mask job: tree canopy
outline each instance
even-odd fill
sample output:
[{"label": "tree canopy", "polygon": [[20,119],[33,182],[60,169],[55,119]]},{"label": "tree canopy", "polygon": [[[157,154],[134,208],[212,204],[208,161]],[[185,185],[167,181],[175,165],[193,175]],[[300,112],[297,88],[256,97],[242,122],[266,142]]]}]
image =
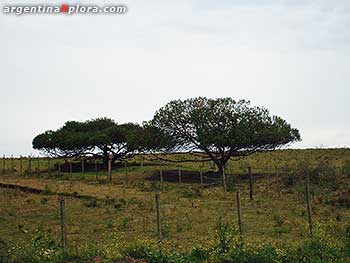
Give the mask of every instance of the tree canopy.
[{"label": "tree canopy", "polygon": [[139,147],[139,135],[142,130],[140,125],[132,123],[118,124],[108,118],[99,118],[97,119],[89,120],[84,122],[70,121],[66,122],[62,127],[55,131],[50,130],[36,136],[33,140],[33,148],[41,151],[47,155],[58,157],[72,157],[93,156],[102,158],[106,162],[111,154],[112,155],[113,160],[122,160],[128,158],[138,151]]},{"label": "tree canopy", "polygon": [[153,139],[148,139],[147,147],[156,152],[168,152],[174,151],[198,153],[203,157],[213,161],[221,172],[230,158],[235,157],[247,156],[256,152],[272,150],[287,144],[300,140],[300,135],[298,130],[294,128],[282,118],[276,116],[272,116],[267,109],[261,107],[251,106],[249,101],[242,100],[236,101],[230,98],[226,98],[210,99],[201,97],[182,100],[173,100],[157,111],[153,119],[145,125],[150,130],[149,135],[153,135]]}]

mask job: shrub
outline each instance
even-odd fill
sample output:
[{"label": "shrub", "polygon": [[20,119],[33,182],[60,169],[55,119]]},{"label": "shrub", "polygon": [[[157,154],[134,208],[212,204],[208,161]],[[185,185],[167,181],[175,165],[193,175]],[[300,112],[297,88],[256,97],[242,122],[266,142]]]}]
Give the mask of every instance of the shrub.
[{"label": "shrub", "polygon": [[280,262],[279,259],[279,255],[274,247],[270,246],[266,246],[256,249],[252,248],[238,247],[230,251],[230,252],[226,257],[227,260],[231,260],[232,262],[247,263],[271,263]]},{"label": "shrub", "polygon": [[299,248],[292,250],[291,248],[287,253],[283,262],[294,263],[319,263],[342,262],[340,252],[336,247],[331,245],[318,237],[315,237],[305,241]]},{"label": "shrub", "polygon": [[343,240],[344,252],[345,256],[350,258],[350,227],[349,225],[346,229],[345,234]]},{"label": "shrub", "polygon": [[188,198],[193,198],[200,197],[202,195],[202,191],[200,187],[196,186],[191,186],[193,187],[187,188],[187,187],[182,189],[180,193],[181,197]]},{"label": "shrub", "polygon": [[230,225],[226,223],[223,222],[221,217],[219,217],[217,221],[216,229],[217,241],[216,250],[219,254],[223,253],[227,253],[229,251],[231,246],[238,246],[239,244],[238,232],[236,228],[234,227],[230,227]]}]

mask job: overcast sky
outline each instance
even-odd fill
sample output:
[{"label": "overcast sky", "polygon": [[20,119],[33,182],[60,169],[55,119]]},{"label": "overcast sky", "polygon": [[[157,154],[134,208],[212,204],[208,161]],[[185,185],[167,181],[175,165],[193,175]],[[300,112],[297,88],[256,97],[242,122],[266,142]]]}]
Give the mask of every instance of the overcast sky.
[{"label": "overcast sky", "polygon": [[[194,0],[124,1],[81,1],[80,4],[126,4],[129,12],[124,15],[24,15],[20,16],[0,14],[0,90],[0,154],[26,155],[32,153],[31,142],[35,135],[49,129],[57,129],[68,120],[84,120],[103,116],[110,117],[119,122],[140,122],[151,119],[155,111],[170,100],[199,96],[216,97],[231,97],[235,99],[249,99],[252,104],[266,107],[274,114],[284,118],[300,131],[303,141],[292,146],[299,148],[324,146],[329,147],[350,146],[350,88],[350,0],[306,1],[237,0],[225,1]],[[1,10],[5,3],[41,4],[78,3],[78,1],[39,0],[15,1],[1,1]]]}]

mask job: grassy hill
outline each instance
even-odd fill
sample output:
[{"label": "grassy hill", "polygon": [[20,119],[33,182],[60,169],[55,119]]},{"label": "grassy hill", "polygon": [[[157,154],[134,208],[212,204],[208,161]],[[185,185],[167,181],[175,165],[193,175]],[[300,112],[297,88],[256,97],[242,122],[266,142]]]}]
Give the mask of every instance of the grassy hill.
[{"label": "grassy hill", "polygon": [[[19,258],[34,255],[42,260],[37,262],[51,262],[46,256],[54,258],[54,254],[59,251],[60,235],[60,223],[58,211],[58,196],[65,197],[67,217],[67,247],[69,254],[83,257],[90,252],[82,262],[99,262],[91,259],[97,255],[110,263],[117,258],[136,258],[152,262],[300,262],[295,258],[291,261],[276,255],[276,261],[260,261],[256,259],[236,261],[236,253],[242,253],[242,257],[252,254],[281,252],[290,254],[317,253],[322,245],[324,253],[340,253],[332,259],[330,255],[322,255],[329,261],[299,261],[303,262],[345,262],[346,235],[350,220],[350,175],[349,171],[350,149],[316,149],[314,150],[282,150],[273,152],[256,154],[242,160],[231,161],[227,169],[230,191],[224,192],[221,185],[201,185],[199,180],[189,183],[184,180],[178,183],[178,174],[173,172],[181,169],[183,178],[199,178],[199,171],[208,172],[212,168],[209,162],[202,167],[197,163],[172,164],[141,158],[146,165],[140,166],[141,157],[137,157],[132,161],[135,165],[124,168],[113,169],[113,181],[109,182],[105,171],[99,171],[97,182],[93,172],[62,173],[58,175],[52,170],[49,175],[45,169],[46,160],[40,159],[40,173],[29,175],[8,172],[0,176],[0,225],[0,238],[10,249],[9,253]],[[190,255],[196,249],[203,254],[203,261],[192,259],[172,261],[151,260],[149,253],[158,253],[155,195],[160,190],[161,206],[161,226],[164,239],[161,246],[163,255]],[[310,174],[314,228],[314,235],[320,243],[310,245],[315,239],[311,239],[308,231],[308,217],[305,196],[305,174]],[[241,248],[238,232],[236,196],[234,191],[240,187],[244,236],[244,249]],[[249,182],[245,176],[248,166],[252,167],[254,179],[254,200],[249,199]],[[162,170],[164,183],[159,182],[159,170]],[[274,252],[265,252],[270,247]],[[309,245],[309,252],[303,250]],[[175,180],[167,180],[174,176]]]}]

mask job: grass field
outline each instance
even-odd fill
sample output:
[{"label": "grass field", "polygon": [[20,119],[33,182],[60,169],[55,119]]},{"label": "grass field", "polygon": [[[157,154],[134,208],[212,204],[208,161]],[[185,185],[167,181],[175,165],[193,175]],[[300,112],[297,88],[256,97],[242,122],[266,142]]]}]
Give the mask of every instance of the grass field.
[{"label": "grass field", "polygon": [[[97,182],[93,172],[62,173],[58,176],[55,171],[47,172],[47,160],[39,159],[39,174],[26,175],[19,173],[19,160],[14,161],[15,172],[11,173],[12,160],[6,159],[5,174],[0,176],[0,183],[23,186],[42,190],[42,193],[32,193],[16,189],[0,188],[0,237],[14,253],[33,243],[33,238],[45,237],[59,244],[60,238],[60,223],[58,209],[58,195],[65,196],[67,219],[67,240],[68,250],[78,253],[90,247],[103,248],[106,258],[118,258],[125,247],[140,242],[157,243],[157,228],[155,204],[155,191],[161,189],[161,218],[164,241],[162,245],[164,250],[189,251],[195,246],[212,247],[217,243],[218,229],[220,222],[237,228],[237,212],[235,192],[224,192],[221,185],[202,188],[199,183],[188,183],[168,182],[166,178],[168,170],[182,169],[184,177],[187,171],[211,170],[210,162],[201,167],[198,163],[189,163],[179,164],[165,163],[146,166],[135,166],[113,170],[113,182],[108,182],[106,172],[99,172],[99,178]],[[350,220],[350,165],[350,149],[318,149],[316,150],[288,150],[257,154],[243,160],[231,161],[226,172],[231,175],[230,185],[233,190],[238,186],[241,190],[241,196],[245,245],[260,247],[263,244],[271,244],[281,249],[300,246],[309,237],[307,209],[305,198],[305,172],[309,173],[311,177],[312,203],[315,232],[320,233],[328,238],[332,244],[341,244]],[[249,200],[249,181],[234,174],[244,174],[248,166],[252,167],[256,179],[254,183],[254,200]],[[148,180],[150,176],[159,174],[159,169],[163,169],[165,180],[161,187],[159,182]],[[134,158],[134,162],[139,163],[140,158]],[[33,171],[36,166],[33,160]],[[25,167],[25,161],[21,164]]]}]

